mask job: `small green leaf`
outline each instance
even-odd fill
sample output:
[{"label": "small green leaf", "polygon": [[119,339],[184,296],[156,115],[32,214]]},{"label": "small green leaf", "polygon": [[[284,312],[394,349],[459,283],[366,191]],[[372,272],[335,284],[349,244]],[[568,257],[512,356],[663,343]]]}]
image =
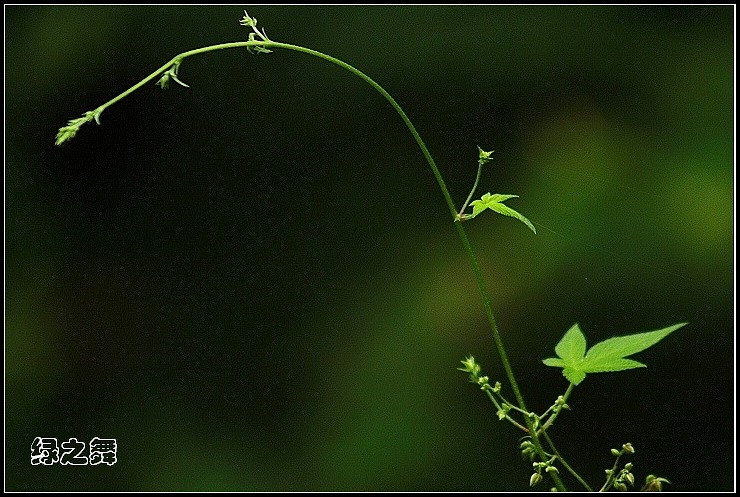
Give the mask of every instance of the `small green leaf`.
[{"label": "small green leaf", "polygon": [[473,211],[470,217],[472,219],[485,210],[489,209],[506,216],[515,218],[524,223],[536,234],[536,229],[529,220],[518,212],[503,204],[503,202],[509,199],[518,197],[518,195],[506,194],[494,194],[486,193],[478,200],[473,201],[470,205],[473,207]]},{"label": "small green leaf", "polygon": [[652,346],[674,331],[686,325],[688,323],[679,323],[659,330],[608,339],[593,346],[586,352],[586,340],[578,324],[573,325],[566,333],[556,346],[555,351],[559,358],[547,358],[542,361],[547,366],[563,368],[563,374],[572,384],[577,385],[585,379],[587,373],[622,371],[646,366],[639,362],[624,357],[643,351]]}]

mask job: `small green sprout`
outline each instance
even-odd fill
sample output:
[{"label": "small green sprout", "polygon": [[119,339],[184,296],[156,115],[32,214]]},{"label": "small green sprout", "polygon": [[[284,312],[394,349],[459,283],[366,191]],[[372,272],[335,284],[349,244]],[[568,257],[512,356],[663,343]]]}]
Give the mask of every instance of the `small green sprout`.
[{"label": "small green sprout", "polygon": [[482,166],[489,162],[493,160],[492,157],[491,157],[494,151],[488,151],[490,152],[485,151],[479,146],[478,145],[479,154],[479,158],[478,160],[479,166]]},{"label": "small green sprout", "polygon": [[[493,160],[492,155],[494,151],[485,151],[478,145],[479,156],[478,161],[478,170],[473,187],[468,197],[459,211],[456,216],[456,221],[464,221],[472,219],[476,217],[485,210],[489,209],[500,214],[518,219],[524,223],[536,234],[536,230],[532,223],[525,217],[518,212],[503,204],[507,199],[519,197],[516,195],[495,194],[487,193],[482,196],[480,200],[471,201],[479,183],[482,171],[484,165]],[[473,210],[472,214],[466,214],[465,211],[468,206],[472,206]]]}]

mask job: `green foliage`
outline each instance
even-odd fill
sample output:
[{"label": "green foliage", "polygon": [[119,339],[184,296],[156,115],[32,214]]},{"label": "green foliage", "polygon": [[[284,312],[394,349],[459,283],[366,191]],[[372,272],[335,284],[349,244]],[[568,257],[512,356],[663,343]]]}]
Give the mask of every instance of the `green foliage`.
[{"label": "green foliage", "polygon": [[500,214],[518,219],[525,224],[536,234],[536,230],[532,223],[523,215],[502,203],[511,198],[517,198],[519,195],[507,194],[494,194],[486,193],[478,200],[473,201],[470,205],[473,207],[473,211],[469,219],[474,218],[487,209],[489,209]]},{"label": "green foliage", "polygon": [[647,366],[639,362],[624,358],[642,351],[652,346],[674,331],[686,325],[688,323],[679,323],[659,330],[608,339],[596,344],[586,352],[586,338],[576,322],[565,334],[556,346],[555,351],[559,358],[547,358],[542,361],[549,366],[563,368],[563,375],[574,385],[580,384],[585,378],[588,373],[605,372],[615,372]]}]

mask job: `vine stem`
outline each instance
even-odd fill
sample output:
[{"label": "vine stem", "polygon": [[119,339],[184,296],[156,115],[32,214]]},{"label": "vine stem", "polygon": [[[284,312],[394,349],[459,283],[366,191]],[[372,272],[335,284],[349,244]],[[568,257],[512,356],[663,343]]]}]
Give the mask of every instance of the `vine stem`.
[{"label": "vine stem", "polygon": [[[263,46],[267,48],[282,48],[301,52],[318,57],[333,63],[347,70],[362,79],[380,93],[396,111],[404,122],[416,141],[431,169],[437,181],[445,199],[454,221],[458,221],[458,213],[449,191],[437,165],[421,137],[407,115],[391,95],[370,77],[347,63],[326,54],[304,47],[276,42],[265,42]],[[508,358],[499,329],[497,325],[489,295],[478,260],[465,230],[462,222],[454,222],[472,268],[498,352],[507,377],[518,404],[523,411],[528,412],[524,399],[515,377],[513,369]],[[536,450],[544,462],[547,458],[531,419],[525,415],[525,421]],[[567,490],[557,474],[551,474],[556,485],[561,492]]]},{"label": "vine stem", "polygon": [[[502,340],[501,334],[496,323],[489,295],[478,260],[465,230],[461,222],[453,200],[438,167],[424,142],[409,118],[400,106],[390,94],[370,77],[354,67],[332,56],[305,47],[268,40],[252,40],[219,44],[192,50],[179,54],[144,79],[121,94],[86,114],[88,123],[93,117],[99,124],[99,116],[103,111],[170,69],[174,66],[178,66],[185,59],[192,56],[218,50],[233,48],[280,48],[304,53],[330,62],[348,71],[363,80],[381,94],[397,112],[413,136],[430,167],[436,179],[444,197],[471,265],[498,353],[502,362],[506,375],[519,406],[523,411],[528,412],[525,402],[517,382]],[[537,453],[543,462],[547,457],[532,419],[528,416],[523,416]],[[566,491],[566,488],[556,473],[549,473],[559,491]],[[58,140],[59,145],[65,140]],[[68,139],[75,135],[72,132]]]},{"label": "vine stem", "polygon": [[478,186],[482,173],[483,166],[483,162],[479,160],[478,169],[475,181],[470,193],[467,198],[460,210],[456,215],[456,220],[463,220],[464,213],[473,197],[474,194]]},{"label": "vine stem", "polygon": [[583,478],[568,464],[566,460],[562,457],[547,433],[543,429],[542,434],[549,445],[554,454],[566,470],[572,474],[584,487],[588,492],[593,492],[593,490]]}]

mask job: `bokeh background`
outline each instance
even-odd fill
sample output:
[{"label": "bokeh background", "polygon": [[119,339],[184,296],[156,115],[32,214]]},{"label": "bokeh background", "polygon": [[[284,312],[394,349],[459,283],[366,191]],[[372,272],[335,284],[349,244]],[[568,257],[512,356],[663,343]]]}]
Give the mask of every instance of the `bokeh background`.
[{"label": "bokeh background", "polygon": [[[6,6],[5,112],[5,447],[6,491],[437,491],[527,490],[531,466],[518,456],[519,432],[496,419],[494,405],[456,369],[466,354],[474,354],[492,380],[505,380],[468,263],[435,180],[404,124],[382,97],[351,74],[325,61],[287,50],[259,56],[234,48],[185,60],[179,75],[191,88],[146,86],[102,114],[102,125],[87,124],[65,148],[53,146],[57,128],[121,93],[178,53],[205,45],[247,39],[242,6]],[[476,173],[477,146],[496,151],[477,191],[521,195],[507,203],[537,223],[537,236],[514,220],[486,213],[467,226],[491,289],[494,311],[529,407],[541,412],[568,386],[559,370],[542,365],[564,332],[578,321],[591,344],[612,336],[652,330],[687,320],[690,324],[635,357],[649,368],[591,376],[571,396],[572,411],[561,416],[550,432],[569,462],[597,488],[613,461],[608,449],[632,441],[638,486],[650,472],[668,478],[676,491],[725,491],[734,489],[734,5],[722,6],[247,6],[272,39],[324,51],[356,66],[384,86],[405,109],[433,153],[458,205],[466,198]],[[118,440],[117,465],[31,467],[30,446],[35,437],[88,440],[96,436]]]}]

